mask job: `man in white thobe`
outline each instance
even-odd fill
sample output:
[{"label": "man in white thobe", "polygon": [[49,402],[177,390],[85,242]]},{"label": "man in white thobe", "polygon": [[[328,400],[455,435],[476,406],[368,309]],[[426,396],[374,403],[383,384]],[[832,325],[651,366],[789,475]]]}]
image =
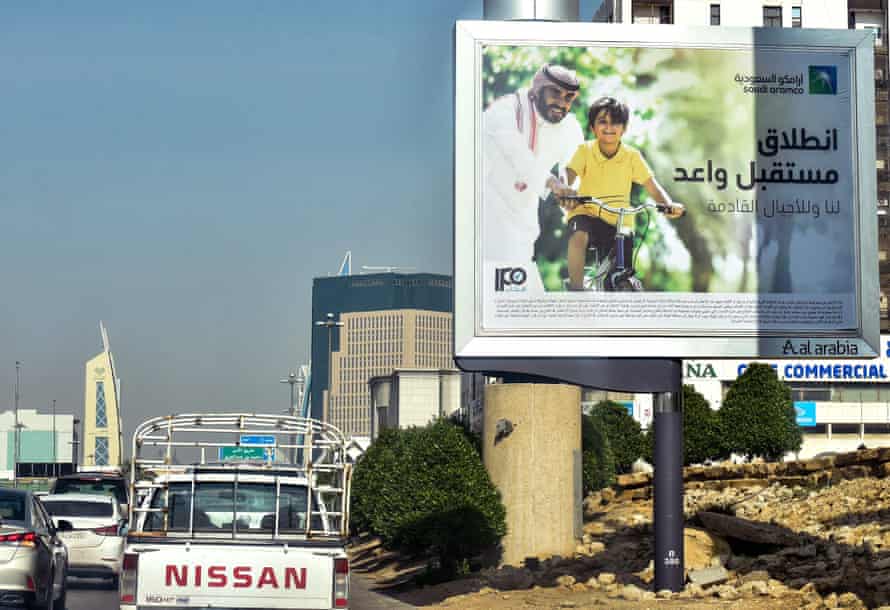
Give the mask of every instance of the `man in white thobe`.
[{"label": "man in white thobe", "polygon": [[523,267],[527,273],[530,290],[543,291],[540,277],[532,260],[535,242],[539,234],[538,209],[539,199],[546,199],[551,191],[556,195],[573,194],[564,183],[550,172],[558,164],[560,176],[564,174],[565,166],[583,140],[583,130],[570,110],[580,87],[574,73],[560,66],[545,65],[535,75],[530,88],[524,88],[496,100],[483,112],[483,174],[482,251],[485,268]]}]

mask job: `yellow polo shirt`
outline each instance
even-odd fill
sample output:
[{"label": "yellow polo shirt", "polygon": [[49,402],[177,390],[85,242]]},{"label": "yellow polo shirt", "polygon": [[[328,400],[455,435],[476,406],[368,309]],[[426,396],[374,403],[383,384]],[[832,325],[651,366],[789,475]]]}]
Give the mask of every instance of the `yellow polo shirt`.
[{"label": "yellow polo shirt", "polygon": [[[576,151],[567,167],[575,172],[580,179],[579,194],[585,196],[591,196],[601,200],[612,208],[630,207],[630,196],[633,183],[644,184],[652,177],[652,172],[638,150],[622,143],[614,156],[607,158],[601,152],[596,140],[583,142]],[[599,205],[591,203],[577,206],[568,213],[567,220],[579,215],[586,215],[600,218],[613,226],[617,223],[618,215],[601,209]],[[634,217],[626,216],[623,223],[626,228],[634,229]]]}]

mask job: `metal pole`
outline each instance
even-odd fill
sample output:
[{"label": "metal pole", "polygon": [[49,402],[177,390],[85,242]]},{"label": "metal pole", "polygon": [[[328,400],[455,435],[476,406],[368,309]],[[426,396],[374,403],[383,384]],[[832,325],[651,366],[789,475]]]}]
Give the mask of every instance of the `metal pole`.
[{"label": "metal pole", "polygon": [[20,391],[20,377],[21,361],[16,361],[16,377],[14,399],[14,448],[13,477],[14,487],[18,487],[17,474],[17,466],[20,456],[20,442],[19,413]]},{"label": "metal pole", "polygon": [[54,398],[52,401],[52,460],[54,464],[57,460],[56,451],[56,444],[57,440],[56,431],[56,401]]},{"label": "metal pole", "polygon": [[[660,392],[654,394],[654,416],[655,436],[654,459],[654,496],[655,568],[654,582],[656,591],[666,589],[676,592],[683,590],[684,580],[684,559],[683,466],[683,433],[682,390],[675,392]],[[677,371],[679,375],[682,369],[678,366]]]}]

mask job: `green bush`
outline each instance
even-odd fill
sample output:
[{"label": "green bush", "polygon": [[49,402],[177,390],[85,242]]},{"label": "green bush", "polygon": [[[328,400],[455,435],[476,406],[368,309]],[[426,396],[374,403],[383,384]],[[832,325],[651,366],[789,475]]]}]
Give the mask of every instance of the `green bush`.
[{"label": "green bush", "polygon": [[726,450],[749,457],[759,456],[771,461],[778,461],[785,453],[798,451],[802,444],[802,436],[797,423],[790,390],[785,383],[779,380],[773,368],[766,364],[752,363],[731,385],[718,413],[725,434]]},{"label": "green bush", "polygon": [[604,425],[600,418],[587,415],[582,415],[582,471],[583,489],[585,494],[602,489],[614,483],[615,477],[615,461]]},{"label": "green bush", "polygon": [[683,385],[683,415],[684,465],[688,465],[700,463],[710,460],[717,460],[729,455],[725,450],[724,436],[719,413],[711,408],[707,400],[691,385]]},{"label": "green bush", "polygon": [[443,572],[455,572],[468,559],[498,544],[506,530],[505,509],[476,449],[460,427],[443,419],[422,428],[383,431],[356,466],[353,482],[352,502],[353,524],[355,528],[379,535],[388,546],[412,553],[429,552],[438,555]]},{"label": "green bush", "polygon": [[644,435],[638,422],[630,415],[625,407],[617,403],[608,400],[595,404],[591,411],[591,416],[602,421],[614,457],[616,473],[621,474],[631,472],[632,463],[644,455],[646,448],[646,443]]}]

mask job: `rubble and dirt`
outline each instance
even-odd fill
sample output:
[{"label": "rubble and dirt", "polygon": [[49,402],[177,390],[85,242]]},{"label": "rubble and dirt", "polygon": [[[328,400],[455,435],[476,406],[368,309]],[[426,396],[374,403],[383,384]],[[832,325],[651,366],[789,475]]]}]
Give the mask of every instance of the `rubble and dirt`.
[{"label": "rubble and dirt", "polygon": [[396,585],[387,592],[402,601],[426,608],[459,608],[468,610],[526,608],[722,608],[753,609],[890,608],[890,477],[890,452],[870,450],[817,461],[775,464],[722,465],[709,469],[687,470],[685,504],[687,523],[684,550],[687,574],[708,586],[692,583],[680,594],[654,590],[652,508],[644,473],[628,475],[615,490],[604,490],[585,499],[586,523],[574,557],[532,557],[524,565],[485,569],[454,581],[426,587],[413,586],[409,574],[416,574],[420,564],[371,568],[369,572],[382,587]]}]

